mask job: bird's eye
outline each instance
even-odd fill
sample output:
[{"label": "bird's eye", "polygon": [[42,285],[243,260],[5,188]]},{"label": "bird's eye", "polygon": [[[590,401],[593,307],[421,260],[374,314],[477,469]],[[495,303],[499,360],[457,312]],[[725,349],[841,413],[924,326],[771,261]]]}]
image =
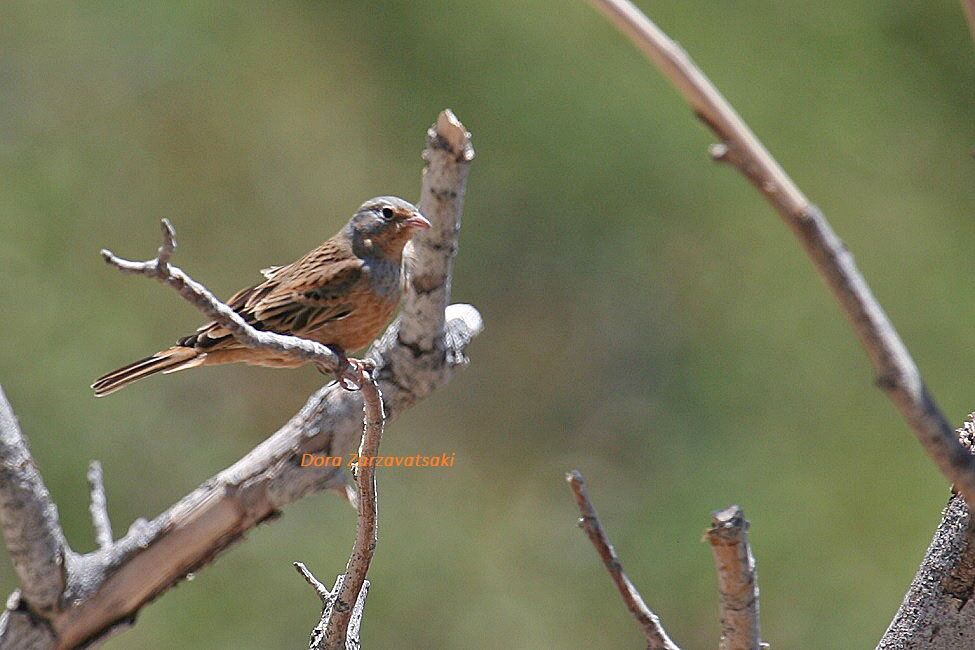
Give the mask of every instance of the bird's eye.
[{"label": "bird's eye", "polygon": [[387,220],[391,220],[394,216],[394,211],[389,207],[383,207],[381,211],[382,217]]}]

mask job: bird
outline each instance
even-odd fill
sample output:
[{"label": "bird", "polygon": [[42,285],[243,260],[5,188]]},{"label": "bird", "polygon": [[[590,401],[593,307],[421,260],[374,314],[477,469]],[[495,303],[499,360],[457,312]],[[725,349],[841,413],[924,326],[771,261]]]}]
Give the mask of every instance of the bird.
[{"label": "bird", "polygon": [[[255,329],[309,339],[330,347],[340,357],[340,368],[349,366],[346,354],[363,348],[375,339],[394,314],[405,288],[404,249],[415,233],[430,227],[430,223],[413,204],[397,197],[383,196],[365,201],[339,232],[313,250],[291,264],[263,269],[264,281],[237,292],[226,303]],[[283,368],[297,367],[306,362],[267,351],[249,348],[239,343],[227,329],[214,321],[198,327],[194,334],[181,338],[172,346],[99,377],[91,386],[96,397],[106,396],[134,382],[158,373],[171,373],[191,368],[240,362],[252,365]]]}]

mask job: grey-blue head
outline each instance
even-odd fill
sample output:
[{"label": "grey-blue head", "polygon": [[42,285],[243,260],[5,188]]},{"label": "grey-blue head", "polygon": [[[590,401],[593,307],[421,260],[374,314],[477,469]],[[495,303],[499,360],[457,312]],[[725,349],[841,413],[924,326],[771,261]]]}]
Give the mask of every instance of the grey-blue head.
[{"label": "grey-blue head", "polygon": [[402,255],[403,248],[416,231],[429,228],[431,224],[414,205],[400,198],[391,196],[381,196],[366,201],[356,212],[346,227],[346,232],[353,244],[354,248],[397,258]]}]

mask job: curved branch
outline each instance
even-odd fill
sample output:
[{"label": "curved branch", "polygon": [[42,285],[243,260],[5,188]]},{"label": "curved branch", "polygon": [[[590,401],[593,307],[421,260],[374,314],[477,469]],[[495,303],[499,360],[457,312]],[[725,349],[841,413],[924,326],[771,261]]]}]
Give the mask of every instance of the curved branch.
[{"label": "curved branch", "polygon": [[964,496],[970,507],[975,506],[975,457],[959,443],[951,426],[927,390],[914,361],[857,267],[851,255],[818,208],[812,204],[766,149],[723,96],[683,50],[628,0],[589,0],[644,52],[681,94],[697,115],[723,142],[711,151],[714,158],[732,163],[762,193],[801,242],[820,275],[831,289],[868,355],[878,377],[877,382],[895,404],[926,451],[942,472]]},{"label": "curved branch", "polygon": [[[755,185],[793,231],[836,298],[867,353],[878,377],[877,382],[892,400],[929,456],[960,493],[948,509],[906,598],[878,648],[948,647],[964,638],[975,639],[974,635],[952,636],[952,630],[971,630],[975,615],[970,608],[975,576],[968,511],[975,505],[975,457],[958,438],[927,389],[915,363],[845,247],[819,209],[812,205],[689,56],[628,0],[589,0],[646,54],[722,142],[711,149],[712,158],[731,163]],[[963,0],[970,25],[975,29],[975,1]]]}]

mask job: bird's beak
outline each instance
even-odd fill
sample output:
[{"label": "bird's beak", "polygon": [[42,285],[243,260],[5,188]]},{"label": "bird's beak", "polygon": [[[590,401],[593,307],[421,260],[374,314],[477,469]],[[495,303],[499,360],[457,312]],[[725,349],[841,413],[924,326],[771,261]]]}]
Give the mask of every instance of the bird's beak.
[{"label": "bird's beak", "polygon": [[424,230],[430,228],[432,224],[418,212],[402,221],[403,224],[412,229]]}]

